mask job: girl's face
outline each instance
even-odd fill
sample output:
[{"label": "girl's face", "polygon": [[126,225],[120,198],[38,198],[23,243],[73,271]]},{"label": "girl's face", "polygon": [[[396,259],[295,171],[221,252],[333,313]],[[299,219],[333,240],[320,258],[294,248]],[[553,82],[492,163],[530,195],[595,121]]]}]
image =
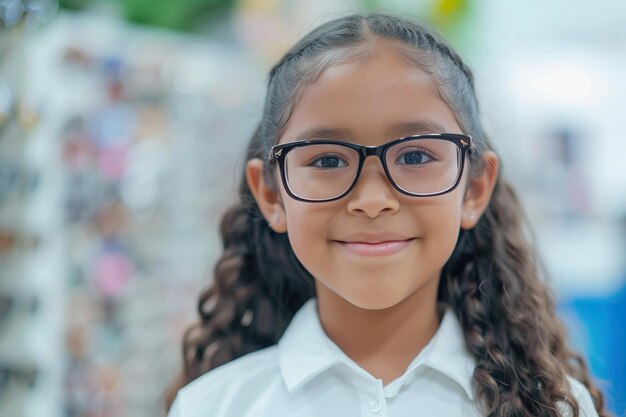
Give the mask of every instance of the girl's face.
[{"label": "girl's face", "polygon": [[[394,306],[424,288],[430,288],[429,293],[436,292],[441,269],[452,253],[461,227],[472,227],[480,214],[480,208],[465,200],[468,165],[457,188],[446,194],[433,197],[412,197],[401,194],[388,182],[379,158],[366,158],[359,181],[348,195],[337,201],[321,203],[298,202],[287,195],[275,170],[279,193],[274,204],[258,204],[276,232],[286,231],[295,254],[307,270],[315,277],[318,297],[324,294],[341,297],[353,305],[367,309],[382,309]],[[397,138],[422,133],[463,133],[449,108],[439,97],[431,78],[421,70],[408,64],[393,48],[378,48],[367,60],[349,62],[329,68],[312,84],[307,87],[296,105],[286,128],[278,143],[300,140],[304,131],[315,128],[337,129],[345,132],[332,138],[371,146],[380,145]],[[401,250],[385,255],[367,255],[356,253],[342,242],[372,242],[404,239]],[[420,122],[431,127],[404,131],[396,126],[408,122]]]}]

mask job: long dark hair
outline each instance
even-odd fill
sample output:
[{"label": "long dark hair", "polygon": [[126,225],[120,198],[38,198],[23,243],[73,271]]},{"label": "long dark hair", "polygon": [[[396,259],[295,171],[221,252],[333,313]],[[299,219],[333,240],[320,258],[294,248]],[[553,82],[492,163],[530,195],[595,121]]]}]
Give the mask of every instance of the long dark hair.
[{"label": "long dark hair", "polygon": [[[442,271],[438,299],[452,308],[463,327],[466,345],[477,361],[472,381],[479,405],[486,416],[559,416],[559,406],[565,403],[577,417],[580,408],[570,392],[567,375],[576,378],[588,389],[601,416],[607,416],[601,392],[592,384],[584,359],[568,347],[564,328],[556,316],[554,298],[547,286],[516,194],[500,170],[490,204],[474,229],[461,231],[455,250]],[[275,234],[264,220],[242,174],[239,203],[229,209],[220,221],[224,253],[216,264],[212,285],[201,294],[198,304],[199,320],[184,334],[183,349],[184,368],[167,401],[170,405],[177,389],[208,371],[245,354],[277,343],[294,314],[305,301],[315,295],[313,279],[296,258],[285,234]],[[434,32],[409,19],[378,13],[367,15],[351,15],[322,24],[295,44],[271,70],[263,116],[247,148],[247,160],[267,157],[270,148],[280,136],[301,92],[328,67],[366,53],[376,38],[392,41],[393,47],[431,76],[441,97],[453,112],[462,130],[476,139],[477,151],[470,156],[470,175],[479,175],[485,167],[484,151],[493,149],[481,125],[472,72],[453,49]],[[275,186],[267,169],[264,173],[268,185]]]}]

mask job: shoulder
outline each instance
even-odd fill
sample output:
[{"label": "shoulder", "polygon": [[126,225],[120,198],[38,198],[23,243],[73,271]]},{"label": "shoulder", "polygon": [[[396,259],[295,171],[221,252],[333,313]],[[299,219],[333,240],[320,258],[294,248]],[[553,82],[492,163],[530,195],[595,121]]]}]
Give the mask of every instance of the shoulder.
[{"label": "shoulder", "polygon": [[212,415],[212,410],[217,410],[218,406],[226,400],[234,400],[242,394],[252,392],[254,388],[268,383],[273,379],[280,377],[280,372],[278,361],[277,345],[269,347],[250,353],[218,367],[202,375],[179,390],[169,415],[171,417],[191,417]]},{"label": "shoulder", "polygon": [[[598,415],[594,405],[594,402],[590,394],[585,385],[576,379],[570,376],[567,377],[572,395],[577,402],[579,407],[579,417],[597,417]],[[568,407],[565,408],[561,415],[570,417],[571,413]]]}]

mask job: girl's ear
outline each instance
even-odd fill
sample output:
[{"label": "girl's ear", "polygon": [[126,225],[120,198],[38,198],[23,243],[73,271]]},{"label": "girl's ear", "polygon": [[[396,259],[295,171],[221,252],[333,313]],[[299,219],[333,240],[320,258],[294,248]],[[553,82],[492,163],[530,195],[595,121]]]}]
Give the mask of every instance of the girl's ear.
[{"label": "girl's ear", "polygon": [[483,155],[485,162],[485,168],[482,174],[477,177],[469,177],[462,209],[461,228],[468,230],[474,227],[488,206],[497,180],[499,163],[497,155],[492,151],[486,151]]},{"label": "girl's ear", "polygon": [[246,167],[246,177],[249,188],[255,199],[259,208],[265,219],[273,230],[278,233],[285,233],[287,230],[285,213],[279,194],[266,184],[263,173],[264,162],[260,159],[256,158],[247,162]]}]

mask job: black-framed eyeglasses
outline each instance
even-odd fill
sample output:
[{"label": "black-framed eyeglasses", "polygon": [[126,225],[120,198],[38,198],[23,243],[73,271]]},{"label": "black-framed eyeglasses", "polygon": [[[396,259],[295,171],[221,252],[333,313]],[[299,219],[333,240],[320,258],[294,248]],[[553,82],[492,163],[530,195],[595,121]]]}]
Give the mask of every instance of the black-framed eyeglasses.
[{"label": "black-framed eyeglasses", "polygon": [[472,148],[472,137],[467,135],[448,133],[435,133],[409,136],[394,140],[379,146],[365,146],[338,140],[303,140],[271,146],[269,161],[272,164],[278,163],[282,182],[289,196],[297,200],[307,202],[328,202],[342,198],[352,190],[358,181],[365,159],[371,155],[379,158],[388,179],[395,189],[406,195],[418,197],[428,197],[444,194],[456,188],[462,176],[466,153]]}]

